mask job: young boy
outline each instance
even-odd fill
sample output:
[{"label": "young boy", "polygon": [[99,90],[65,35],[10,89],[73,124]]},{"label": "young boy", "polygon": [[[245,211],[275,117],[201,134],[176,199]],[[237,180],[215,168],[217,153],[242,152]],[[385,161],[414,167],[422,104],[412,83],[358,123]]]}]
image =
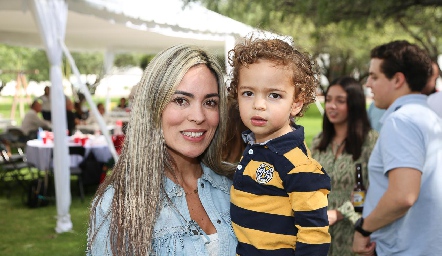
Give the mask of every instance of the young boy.
[{"label": "young boy", "polygon": [[316,256],[327,255],[331,238],[328,232],[327,197],[330,190],[330,179],[318,162],[311,158],[310,152],[304,143],[304,127],[294,124],[294,118],[302,116],[308,105],[314,101],[317,82],[317,74],[312,63],[307,55],[300,52],[284,41],[277,39],[254,39],[250,38],[230,51],[230,64],[233,68],[233,78],[229,90],[237,100],[242,121],[250,130],[243,133],[243,138],[248,143],[235,173],[231,190],[231,218],[234,231],[238,239],[237,255],[312,255]]}]

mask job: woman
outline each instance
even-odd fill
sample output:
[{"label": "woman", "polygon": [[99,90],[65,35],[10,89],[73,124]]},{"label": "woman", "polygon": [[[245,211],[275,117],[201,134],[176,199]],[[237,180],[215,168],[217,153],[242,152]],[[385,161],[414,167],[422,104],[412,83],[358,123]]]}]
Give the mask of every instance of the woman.
[{"label": "woman", "polygon": [[138,86],[136,96],[122,153],[110,177],[101,186],[92,205],[88,244],[88,254],[93,255],[223,255],[234,255],[237,241],[232,230],[229,214],[230,205],[229,192],[231,181],[224,176],[232,176],[235,166],[223,164],[219,153],[222,146],[227,117],[227,98],[221,70],[215,58],[195,47],[181,45],[169,48],[155,57],[146,69]]},{"label": "woman", "polygon": [[354,232],[353,224],[360,217],[360,213],[355,212],[351,200],[352,191],[355,184],[355,163],[361,163],[363,167],[363,179],[365,187],[368,188],[368,182],[367,163],[371,152],[377,139],[378,135],[371,127],[367,116],[365,96],[362,87],[353,77],[341,77],[332,82],[325,93],[325,114],[323,118],[323,130],[312,141],[312,157],[322,165],[331,178],[331,192],[329,196],[328,215],[332,240],[330,248],[329,255],[341,256],[352,255],[352,241]]},{"label": "woman", "polygon": [[237,101],[233,97],[229,97],[228,102],[228,114],[227,129],[225,138],[225,142],[222,151],[222,159],[227,162],[236,164],[239,162],[246,145],[241,135],[247,128],[242,121],[240,117],[238,105]]}]

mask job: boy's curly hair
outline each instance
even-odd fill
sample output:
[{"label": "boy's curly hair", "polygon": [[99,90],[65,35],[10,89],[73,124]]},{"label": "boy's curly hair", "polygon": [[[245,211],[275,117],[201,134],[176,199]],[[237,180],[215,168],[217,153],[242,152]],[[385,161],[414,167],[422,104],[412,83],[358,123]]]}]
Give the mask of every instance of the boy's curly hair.
[{"label": "boy's curly hair", "polygon": [[270,39],[254,38],[254,35],[251,35],[242,43],[237,44],[228,54],[229,65],[233,67],[231,76],[232,78],[229,89],[229,93],[236,99],[238,95],[239,73],[241,68],[257,62],[260,60],[268,60],[275,63],[276,65],[289,67],[292,71],[292,80],[295,87],[295,99],[304,101],[303,107],[296,117],[302,117],[310,104],[315,101],[316,93],[316,89],[319,83],[319,72],[316,62],[310,58],[309,54],[301,52],[288,43],[280,39]]}]

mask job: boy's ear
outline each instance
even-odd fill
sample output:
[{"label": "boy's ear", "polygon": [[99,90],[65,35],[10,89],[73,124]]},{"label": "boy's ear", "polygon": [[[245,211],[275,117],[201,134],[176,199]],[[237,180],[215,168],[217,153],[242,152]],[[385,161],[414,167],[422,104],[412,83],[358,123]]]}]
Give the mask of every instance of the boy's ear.
[{"label": "boy's ear", "polygon": [[301,110],[303,106],[303,103],[305,103],[301,100],[297,100],[292,103],[291,112],[291,117],[295,117]]}]

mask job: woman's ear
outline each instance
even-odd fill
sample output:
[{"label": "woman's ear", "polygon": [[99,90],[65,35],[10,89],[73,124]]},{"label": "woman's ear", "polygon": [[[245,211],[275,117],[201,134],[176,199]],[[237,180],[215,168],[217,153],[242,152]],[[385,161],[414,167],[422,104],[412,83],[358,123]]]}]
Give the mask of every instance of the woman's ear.
[{"label": "woman's ear", "polygon": [[292,103],[291,112],[291,117],[295,117],[301,110],[303,106],[304,103],[303,100],[296,100]]}]

